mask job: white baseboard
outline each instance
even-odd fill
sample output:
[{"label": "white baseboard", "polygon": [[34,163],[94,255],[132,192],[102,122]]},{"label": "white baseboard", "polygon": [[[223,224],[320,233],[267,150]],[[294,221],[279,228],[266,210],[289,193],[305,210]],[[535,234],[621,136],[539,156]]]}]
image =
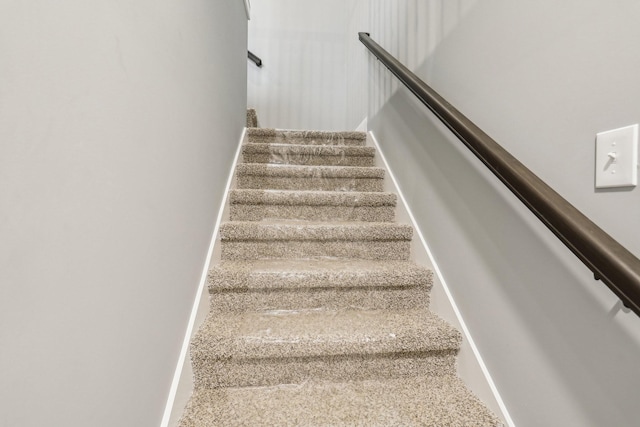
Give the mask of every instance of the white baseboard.
[{"label": "white baseboard", "polygon": [[168,427],[174,409],[175,401],[193,333],[199,308],[204,291],[211,260],[216,239],[223,216],[231,184],[241,149],[246,133],[245,127],[240,138],[233,162],[231,167],[218,214],[212,233],[208,252],[205,259],[198,289],[192,308],[187,329],[186,329],[181,350],[174,374],[161,423],[161,427]]},{"label": "white baseboard", "polygon": [[367,117],[365,117],[357,127],[355,130],[358,131],[366,132],[367,130]]},{"label": "white baseboard", "polygon": [[250,13],[251,9],[250,0],[244,0],[244,4],[247,18],[247,20],[250,20]]},{"label": "white baseboard", "polygon": [[413,227],[416,232],[427,255],[432,268],[438,279],[446,295],[451,308],[454,313],[465,340],[472,352],[478,367],[482,372],[482,376],[488,386],[501,414],[501,418],[506,422],[509,427],[516,427],[493,380],[471,335],[442,274],[406,200],[373,132],[370,130],[369,134],[378,154],[381,159],[406,212],[409,217]]}]

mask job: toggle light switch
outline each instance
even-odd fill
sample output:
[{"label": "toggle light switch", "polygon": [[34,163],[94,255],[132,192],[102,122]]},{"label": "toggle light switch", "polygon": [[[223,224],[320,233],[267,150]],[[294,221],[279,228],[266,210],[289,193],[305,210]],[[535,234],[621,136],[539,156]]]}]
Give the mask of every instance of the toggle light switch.
[{"label": "toggle light switch", "polygon": [[596,188],[627,187],[637,185],[638,145],[638,124],[604,132],[598,133],[596,139]]}]

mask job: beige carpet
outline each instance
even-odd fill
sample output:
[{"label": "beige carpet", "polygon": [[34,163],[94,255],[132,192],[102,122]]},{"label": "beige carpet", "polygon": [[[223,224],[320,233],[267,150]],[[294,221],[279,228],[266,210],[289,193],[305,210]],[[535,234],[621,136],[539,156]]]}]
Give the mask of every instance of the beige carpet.
[{"label": "beige carpet", "polygon": [[[366,134],[355,132],[290,132],[250,127],[241,162],[236,169],[236,188],[229,193],[230,221],[220,227],[221,262],[209,274],[210,314],[190,344],[195,390],[179,424],[183,427],[210,426],[495,426],[502,425],[456,376],[455,359],[461,343],[461,334],[428,310],[432,272],[411,262],[410,245],[413,231],[411,226],[394,222],[396,195],[383,192],[384,169],[374,167],[375,150],[365,146]],[[258,123],[253,111],[250,123]]]}]

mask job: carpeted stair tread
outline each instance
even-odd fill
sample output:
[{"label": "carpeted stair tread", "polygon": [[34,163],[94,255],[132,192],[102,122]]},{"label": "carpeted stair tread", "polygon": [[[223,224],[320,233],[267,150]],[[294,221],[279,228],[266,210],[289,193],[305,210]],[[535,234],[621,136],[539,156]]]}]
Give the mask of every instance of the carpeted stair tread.
[{"label": "carpeted stair tread", "polygon": [[[496,426],[501,425],[456,376],[456,359],[462,340],[460,332],[427,309],[434,273],[410,261],[412,226],[394,222],[397,196],[384,192],[385,169],[372,166],[376,150],[366,146],[366,132],[292,131],[249,127],[235,175],[235,188],[229,194],[229,220],[219,226],[220,262],[209,271],[210,311],[191,343],[194,391],[179,426],[188,427],[264,425],[291,426]],[[257,126],[255,111],[247,111],[248,125]]]},{"label": "carpeted stair tread", "polygon": [[278,310],[263,312],[248,312],[236,314],[210,315],[192,341],[192,356],[197,359],[220,360],[235,359],[300,358],[372,354],[414,353],[457,353],[462,338],[459,332],[444,321],[426,310],[320,310]]},{"label": "carpeted stair tread", "polygon": [[388,222],[373,223],[369,222],[320,222],[298,221],[230,221],[222,224],[219,231],[221,243],[221,260],[277,259],[295,259],[342,258],[388,260],[409,260],[412,226]]},{"label": "carpeted stair tread", "polygon": [[234,221],[259,221],[272,219],[295,219],[313,221],[329,221],[333,220],[342,221],[392,222],[395,218],[396,195],[392,193],[377,192],[337,191],[308,191],[237,189],[231,191],[229,199],[230,213],[230,219]]},{"label": "carpeted stair tread", "polygon": [[311,310],[315,309],[338,310],[348,309],[355,310],[393,310],[414,309],[418,308],[427,309],[429,305],[429,296],[423,287],[363,287],[322,287],[263,289],[251,289],[217,290],[211,293],[210,309],[216,313],[281,310]]},{"label": "carpeted stair tread", "polygon": [[232,221],[221,224],[220,229],[220,241],[244,241],[283,240],[305,241],[310,240],[337,241],[391,241],[398,240],[409,241],[412,237],[413,229],[411,225],[394,223],[348,222],[323,222],[289,221],[258,222],[248,221]]},{"label": "carpeted stair tread", "polygon": [[329,178],[380,179],[384,178],[385,173],[384,169],[376,167],[329,166],[282,165],[272,164],[241,163],[237,165],[236,172],[238,176],[248,175],[276,177],[297,178],[313,178],[318,179]]},{"label": "carpeted stair tread", "polygon": [[411,262],[405,261],[318,260],[291,260],[245,261],[223,261],[209,272],[209,291],[211,295],[211,307],[214,313],[286,309],[290,310],[313,309],[321,308],[334,310],[347,309],[380,310],[427,309],[429,304],[429,291],[432,285],[432,272]]},{"label": "carpeted stair tread", "polygon": [[245,143],[242,148],[243,159],[244,163],[307,165],[320,165],[370,167],[374,165],[375,148],[364,146],[323,145],[282,144],[272,143]]},{"label": "carpeted stair tread", "polygon": [[383,191],[384,169],[375,167],[337,166],[280,165],[275,164],[241,163],[236,166],[236,182],[237,188],[244,189],[302,190],[341,191],[352,191],[379,192]]},{"label": "carpeted stair tread", "polygon": [[293,260],[223,261],[210,271],[208,277],[211,291],[221,290],[254,289],[275,289],[336,288],[378,287],[382,288],[403,287],[420,287],[422,292],[427,293],[432,284],[433,272],[410,261],[381,261],[359,260]]},{"label": "carpeted stair tread", "polygon": [[345,381],[354,381],[370,379],[389,379],[413,377],[417,375],[439,376],[456,374],[456,352],[413,353],[404,353],[400,352],[379,354],[374,353],[338,355],[334,356],[296,357],[211,359],[202,354],[192,356],[195,389],[210,388],[233,387],[268,386],[281,384],[300,383],[312,380]]},{"label": "carpeted stair tread", "polygon": [[363,207],[379,207],[386,206],[395,207],[397,202],[397,197],[395,193],[379,192],[351,192],[317,191],[273,190],[241,189],[235,189],[230,192],[229,202],[231,205],[242,204],[303,206],[332,206]]},{"label": "carpeted stair tread", "polygon": [[397,379],[340,382],[310,381],[299,384],[286,384],[268,387],[254,387],[214,389],[201,389],[196,391],[180,423],[180,427],[255,426],[345,427],[428,426],[451,426],[496,427],[502,425],[456,376],[431,377],[418,375],[413,377]]},{"label": "carpeted stair tread", "polygon": [[341,156],[375,157],[375,148],[366,146],[316,145],[318,146],[299,144],[263,143],[245,143],[242,147],[242,154],[269,154],[273,153],[278,154],[282,153],[287,154],[298,154],[310,156],[321,156],[325,155],[336,156]]},{"label": "carpeted stair tread", "polygon": [[343,132],[321,131],[283,130],[279,130],[267,128],[250,128],[248,131],[248,142],[253,143],[307,144],[312,145],[365,145],[366,141],[366,133],[362,132],[350,131]]},{"label": "carpeted stair tread", "polygon": [[461,341],[460,333],[441,319],[425,310],[318,310],[276,310],[272,311],[210,314],[190,344],[196,388],[272,385],[311,380],[356,380],[410,377],[418,374],[434,376],[455,374],[455,360]]}]

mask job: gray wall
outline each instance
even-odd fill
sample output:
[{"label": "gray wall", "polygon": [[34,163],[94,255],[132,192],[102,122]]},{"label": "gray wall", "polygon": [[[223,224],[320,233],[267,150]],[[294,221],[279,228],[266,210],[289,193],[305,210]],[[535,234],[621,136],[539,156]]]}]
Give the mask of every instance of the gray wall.
[{"label": "gray wall", "polygon": [[246,17],[242,0],[128,1],[113,0],[0,2],[0,292],[0,426],[157,426],[160,422],[234,152],[243,127],[246,104]]},{"label": "gray wall", "polygon": [[[640,417],[637,397],[640,392],[640,321],[634,314],[621,312],[617,299],[580,264],[532,215],[405,90],[375,60],[369,60],[369,122],[401,186],[515,423],[519,426],[634,426]],[[527,1],[373,0],[362,7],[370,13],[369,29],[374,39],[400,59],[538,175],[635,254],[640,256],[640,190],[598,191],[594,189],[595,133],[640,122],[639,39],[640,2],[634,1]]]}]

